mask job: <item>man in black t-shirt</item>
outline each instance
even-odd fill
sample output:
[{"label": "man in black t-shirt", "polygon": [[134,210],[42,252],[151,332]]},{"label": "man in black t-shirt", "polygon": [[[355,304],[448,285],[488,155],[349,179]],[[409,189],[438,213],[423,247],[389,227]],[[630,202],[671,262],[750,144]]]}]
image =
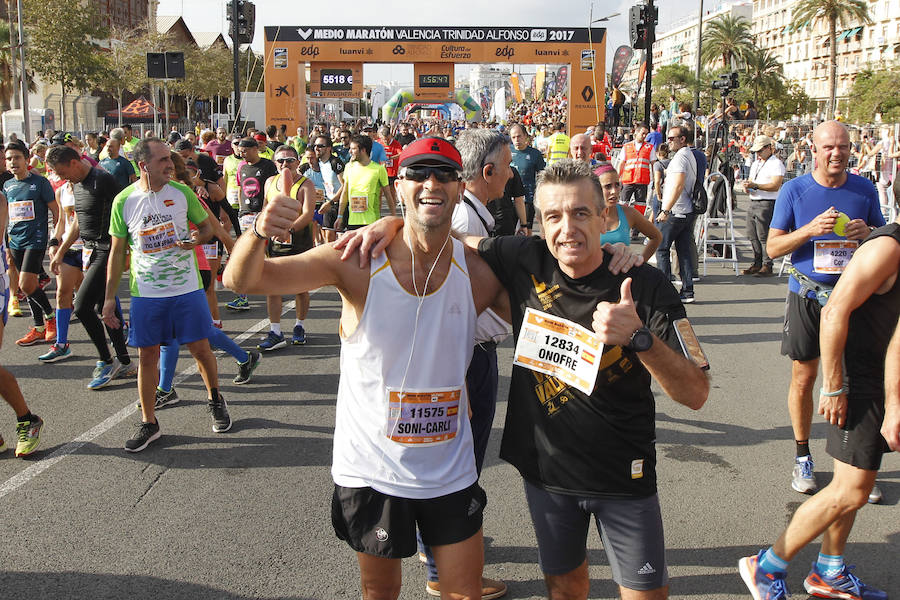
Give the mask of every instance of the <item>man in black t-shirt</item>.
[{"label": "man in black t-shirt", "polygon": [[[241,149],[243,159],[238,167],[237,180],[239,191],[239,217],[241,230],[245,231],[253,228],[256,218],[263,207],[266,183],[269,178],[279,174],[274,162],[259,155],[259,143],[254,138],[246,137],[237,144]],[[240,295],[225,306],[233,310],[249,310],[250,306],[245,295]]]},{"label": "man in black t-shirt", "polygon": [[[122,372],[127,372],[131,363],[127,348],[123,328],[105,328],[99,317],[105,298],[107,263],[109,258],[111,238],[109,230],[112,203],[120,189],[115,177],[106,171],[86,164],[76,151],[66,146],[55,146],[47,152],[47,163],[60,177],[72,183],[74,200],[75,220],[64,239],[50,241],[51,246],[59,245],[51,255],[50,270],[57,275],[67,251],[80,236],[83,241],[82,262],[84,277],[75,299],[73,311],[79,319],[95,346],[100,360],[87,388],[98,389],[105,387]],[[107,344],[107,333],[117,355],[114,359]],[[117,318],[122,319],[120,312],[117,308]]]},{"label": "man in black t-shirt", "polygon": [[[551,597],[587,598],[589,584],[585,545],[591,513],[596,517],[615,580],[631,598],[646,600],[668,597],[668,581],[655,469],[655,402],[651,387],[651,376],[674,401],[696,410],[706,402],[710,385],[699,365],[686,358],[686,348],[695,349],[697,363],[703,360],[675,288],[658,270],[645,264],[622,275],[599,241],[606,228],[606,214],[601,185],[587,163],[564,158],[544,170],[535,195],[545,239],[530,237],[463,238],[466,244],[479,252],[508,293],[516,346],[500,457],[516,467],[525,480],[526,494],[538,542],[539,559]],[[372,226],[375,239],[396,229],[395,221],[384,219]]]},{"label": "man in black t-shirt", "polygon": [[518,223],[524,228],[527,222],[525,208],[525,190],[521,177],[515,169],[512,169],[512,175],[505,185],[504,193],[501,198],[490,200],[487,204],[487,208],[495,220],[494,232],[496,236],[505,235],[515,235]]}]

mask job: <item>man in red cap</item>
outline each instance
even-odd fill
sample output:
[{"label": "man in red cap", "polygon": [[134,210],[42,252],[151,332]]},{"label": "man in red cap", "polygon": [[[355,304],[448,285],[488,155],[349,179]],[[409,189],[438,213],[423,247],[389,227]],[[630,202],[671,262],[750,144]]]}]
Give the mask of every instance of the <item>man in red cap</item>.
[{"label": "man in red cap", "polygon": [[260,132],[258,132],[253,135],[253,139],[258,143],[258,152],[260,157],[270,160],[274,159],[274,152],[267,144],[267,138],[265,134]]},{"label": "man in red cap", "polygon": [[[341,372],[338,396],[332,472],[335,484],[331,515],[336,534],[357,552],[364,597],[398,598],[401,587],[401,559],[416,554],[416,529],[435,554],[442,593],[470,599],[481,598],[483,557],[482,514],[487,497],[478,485],[466,383],[477,314],[492,306],[505,315],[501,302],[507,297],[485,263],[450,235],[453,212],[465,189],[459,177],[463,167],[459,152],[442,138],[423,138],[410,144],[399,157],[400,167],[394,188],[407,209],[403,234],[394,238],[381,258],[362,268],[357,261],[341,261],[340,252],[327,244],[295,256],[273,259],[265,257],[265,239],[285,237],[299,210],[298,200],[280,193],[269,200],[252,229],[240,237],[224,274],[226,285],[245,294],[296,294],[330,284],[336,286],[343,298]],[[282,189],[291,189],[294,174],[284,169]]]}]

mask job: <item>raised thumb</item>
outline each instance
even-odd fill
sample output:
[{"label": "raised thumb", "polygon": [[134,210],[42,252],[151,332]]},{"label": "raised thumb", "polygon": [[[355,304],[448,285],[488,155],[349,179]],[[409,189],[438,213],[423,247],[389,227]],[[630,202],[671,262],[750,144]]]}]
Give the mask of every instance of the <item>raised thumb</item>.
[{"label": "raised thumb", "polygon": [[633,300],[631,292],[632,278],[628,278],[624,279],[621,285],[620,299],[619,304],[633,304]]}]

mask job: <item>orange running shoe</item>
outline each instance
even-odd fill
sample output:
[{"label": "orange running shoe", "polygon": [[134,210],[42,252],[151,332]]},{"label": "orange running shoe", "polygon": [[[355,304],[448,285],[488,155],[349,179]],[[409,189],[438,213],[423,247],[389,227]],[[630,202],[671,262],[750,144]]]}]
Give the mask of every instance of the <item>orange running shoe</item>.
[{"label": "orange running shoe", "polygon": [[56,340],[57,329],[56,324],[56,318],[50,318],[45,320],[45,341],[53,344]]},{"label": "orange running shoe", "polygon": [[16,341],[16,344],[20,346],[30,346],[40,342],[45,342],[45,331],[38,331],[36,327],[32,327],[25,336]]}]

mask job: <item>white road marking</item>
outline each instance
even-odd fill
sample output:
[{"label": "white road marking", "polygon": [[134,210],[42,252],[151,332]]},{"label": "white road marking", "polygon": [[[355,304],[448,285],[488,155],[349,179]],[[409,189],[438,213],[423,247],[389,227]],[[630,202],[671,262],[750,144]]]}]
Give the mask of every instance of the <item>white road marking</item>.
[{"label": "white road marking", "polygon": [[[0,487],[0,499],[16,490],[82,447],[108,431],[126,419],[139,409],[132,400],[128,405],[46,457],[41,459],[7,480]],[[259,321],[233,340],[239,344],[269,325],[269,321],[268,318]],[[192,362],[191,366],[177,375],[173,383],[180,383],[198,371],[196,363]],[[295,300],[284,304],[282,316],[294,309]]]}]

